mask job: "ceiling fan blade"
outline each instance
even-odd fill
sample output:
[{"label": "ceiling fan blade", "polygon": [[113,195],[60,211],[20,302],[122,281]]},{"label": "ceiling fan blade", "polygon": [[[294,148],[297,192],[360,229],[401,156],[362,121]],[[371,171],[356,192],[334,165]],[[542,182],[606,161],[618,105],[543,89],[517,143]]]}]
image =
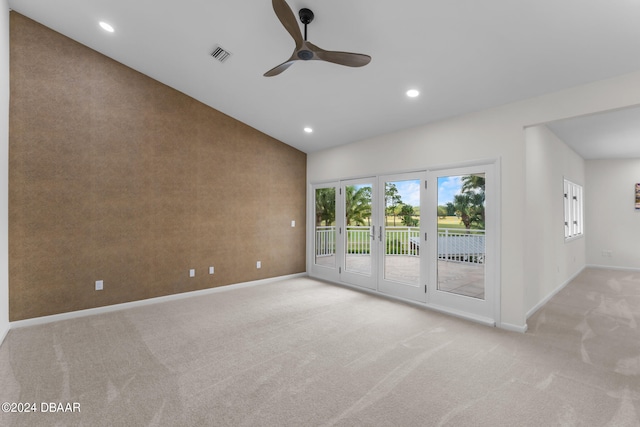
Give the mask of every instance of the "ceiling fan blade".
[{"label": "ceiling fan blade", "polygon": [[303,39],[301,31],[296,18],[293,12],[285,0],[272,0],[273,8],[279,20],[295,41],[296,48],[299,48],[303,43]]},{"label": "ceiling fan blade", "polygon": [[266,72],[263,76],[268,77],[270,77],[278,75],[287,69],[297,61],[298,60],[292,58],[287,61],[277,66]]},{"label": "ceiling fan blade", "polygon": [[316,46],[309,42],[305,42],[309,46],[314,53],[317,59],[341,65],[353,67],[361,67],[367,65],[371,61],[371,57],[368,55],[356,53],[333,51],[327,51]]}]

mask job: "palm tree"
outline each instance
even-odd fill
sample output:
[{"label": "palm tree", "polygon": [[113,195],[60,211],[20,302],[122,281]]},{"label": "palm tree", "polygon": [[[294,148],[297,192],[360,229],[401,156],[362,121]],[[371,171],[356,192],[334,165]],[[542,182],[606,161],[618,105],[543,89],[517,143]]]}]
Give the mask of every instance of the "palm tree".
[{"label": "palm tree", "polygon": [[468,175],[461,178],[462,183],[461,192],[465,193],[468,192],[473,192],[480,191],[484,192],[485,188],[485,174],[476,174],[474,175]]},{"label": "palm tree", "polygon": [[345,186],[345,207],[346,225],[365,225],[365,222],[368,222],[371,216],[371,186],[363,186],[358,188],[357,186]]},{"label": "palm tree", "polygon": [[468,193],[462,193],[454,196],[453,206],[454,204],[456,214],[464,225],[468,231],[471,227],[471,218],[469,210],[470,206],[470,197]]},{"label": "palm tree", "polygon": [[485,211],[484,209],[485,195],[484,191],[480,192],[464,192],[454,196],[454,199],[453,203],[456,210],[456,214],[461,220],[467,230],[471,229],[472,227],[476,229],[485,229]]},{"label": "palm tree", "polygon": [[321,226],[324,220],[324,225],[329,226],[335,223],[335,188],[331,187],[327,188],[316,189],[316,226]]},{"label": "palm tree", "polygon": [[462,184],[461,189],[461,194],[454,196],[454,204],[456,212],[467,229],[473,228],[480,229],[485,229],[485,174],[475,174],[461,177]]},{"label": "palm tree", "polygon": [[476,193],[470,193],[470,199],[471,205],[469,211],[471,219],[472,228],[479,229],[485,229],[485,195],[484,191]]}]

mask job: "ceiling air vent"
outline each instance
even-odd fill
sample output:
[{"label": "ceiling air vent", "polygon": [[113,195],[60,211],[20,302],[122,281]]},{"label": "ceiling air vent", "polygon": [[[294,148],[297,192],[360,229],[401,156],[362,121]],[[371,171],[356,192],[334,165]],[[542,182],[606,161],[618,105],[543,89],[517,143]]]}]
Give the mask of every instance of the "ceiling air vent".
[{"label": "ceiling air vent", "polygon": [[217,44],[215,48],[211,54],[211,56],[219,61],[224,63],[231,55],[231,53],[218,45]]}]

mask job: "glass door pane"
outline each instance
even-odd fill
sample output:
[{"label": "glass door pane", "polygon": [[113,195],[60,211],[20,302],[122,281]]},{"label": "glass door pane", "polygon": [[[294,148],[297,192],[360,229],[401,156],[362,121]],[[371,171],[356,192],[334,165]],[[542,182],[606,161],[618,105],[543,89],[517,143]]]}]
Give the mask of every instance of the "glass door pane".
[{"label": "glass door pane", "polygon": [[332,268],[336,268],[336,187],[327,187],[325,188],[315,188],[315,217],[314,240],[314,263],[319,266]]},{"label": "glass door pane", "polygon": [[385,182],[385,228],[384,239],[385,245],[383,269],[386,280],[416,285],[420,284],[420,180],[415,178],[410,180]]},{"label": "glass door pane", "polygon": [[343,268],[341,275],[341,280],[347,283],[374,289],[376,288],[376,279],[375,268],[376,262],[374,257],[377,252],[377,247],[374,232],[374,213],[372,209],[374,202],[373,192],[374,188],[373,182],[368,179],[344,181],[341,184],[341,189],[343,212],[343,227],[338,226],[341,233]]},{"label": "glass door pane", "polygon": [[345,228],[346,232],[345,243],[345,271],[367,275],[371,275],[371,269],[372,265],[371,260],[371,230],[372,226],[371,221],[371,205],[372,183],[345,185]]},{"label": "glass door pane", "polygon": [[437,290],[450,293],[483,300],[485,299],[485,266],[486,260],[485,221],[485,173],[471,173],[463,175],[439,176],[437,180],[438,185],[437,206],[438,223],[437,234]]}]

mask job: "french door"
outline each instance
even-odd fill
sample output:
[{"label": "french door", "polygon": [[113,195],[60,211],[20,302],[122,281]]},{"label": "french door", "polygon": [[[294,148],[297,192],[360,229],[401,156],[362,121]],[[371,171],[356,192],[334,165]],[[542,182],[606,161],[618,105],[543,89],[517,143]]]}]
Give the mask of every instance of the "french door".
[{"label": "french door", "polygon": [[392,296],[425,304],[432,307],[489,322],[498,318],[497,249],[497,179],[493,163],[475,166],[398,174],[342,181],[314,186],[315,224],[313,231],[313,256],[311,271],[313,276],[364,288]]},{"label": "french door", "polygon": [[340,202],[339,193],[339,182],[314,185],[312,188],[313,202],[313,225],[311,239],[313,247],[312,257],[309,269],[311,275],[317,277],[336,282],[340,280],[340,275],[338,253],[338,244],[339,240],[337,224],[338,220],[337,214],[339,211]]},{"label": "french door", "polygon": [[378,283],[378,291],[409,300],[426,302],[426,290],[424,280],[426,276],[426,256],[420,256],[425,249],[424,240],[426,229],[425,222],[422,218],[423,207],[427,205],[426,201],[424,172],[383,176],[379,177],[379,205],[378,209],[380,219],[378,229],[378,240],[382,247],[379,252]]},{"label": "french door", "polygon": [[378,252],[379,246],[376,241],[375,230],[378,216],[373,207],[377,202],[375,179],[371,178],[341,181],[339,193],[341,197],[341,223],[338,227],[339,239],[338,249],[341,261],[339,269],[342,282],[371,289],[376,289],[377,281]]},{"label": "french door", "polygon": [[428,304],[434,307],[466,315],[488,322],[496,321],[499,316],[497,301],[498,284],[496,268],[498,263],[497,238],[498,193],[495,172],[495,165],[489,164],[469,167],[447,169],[432,171],[427,174],[427,199],[433,202],[425,213],[429,238],[426,243],[429,252],[426,282],[428,286]]},{"label": "french door", "polygon": [[345,181],[341,182],[339,192],[342,211],[342,225],[338,225],[338,251],[340,282],[375,290],[406,299],[424,302],[426,298],[425,288],[421,279],[424,275],[424,257],[420,258],[420,246],[424,232],[420,223],[421,204],[425,194],[422,190],[423,173],[415,173]]}]

